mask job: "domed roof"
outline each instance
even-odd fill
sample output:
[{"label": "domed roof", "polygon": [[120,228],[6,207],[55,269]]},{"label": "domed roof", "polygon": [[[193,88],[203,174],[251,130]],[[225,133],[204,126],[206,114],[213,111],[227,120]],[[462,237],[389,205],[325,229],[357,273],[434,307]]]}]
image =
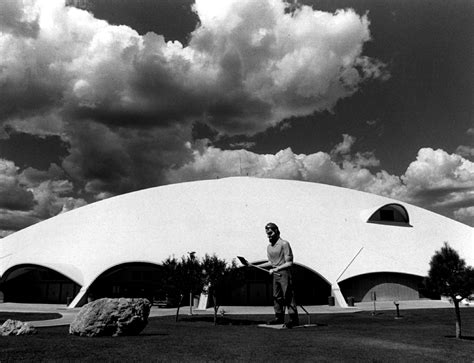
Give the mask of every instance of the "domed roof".
[{"label": "domed roof", "polygon": [[[470,265],[474,264],[473,228],[417,207],[380,196],[343,188],[309,182],[243,177],[192,182],[156,187],[103,200],[57,216],[15,233],[0,241],[0,274],[17,265],[32,264],[48,267],[62,273],[86,288],[102,273],[112,267],[126,262],[146,262],[159,264],[169,256],[179,257],[195,250],[198,256],[214,253],[229,261],[239,255],[255,262],[265,260],[267,240],[264,229],[266,222],[274,222],[279,226],[282,238],[291,243],[296,263],[311,269],[333,285],[351,277],[372,272],[397,272],[423,276],[427,274],[430,257],[447,241]],[[399,217],[405,212],[407,219]]]}]

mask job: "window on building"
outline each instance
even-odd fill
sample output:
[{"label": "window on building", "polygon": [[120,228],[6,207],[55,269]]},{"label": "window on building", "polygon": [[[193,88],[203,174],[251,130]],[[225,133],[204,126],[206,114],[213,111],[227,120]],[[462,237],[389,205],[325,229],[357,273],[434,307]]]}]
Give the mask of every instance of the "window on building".
[{"label": "window on building", "polygon": [[409,217],[406,209],[402,205],[398,204],[389,204],[380,208],[375,212],[372,215],[367,222],[372,223],[389,224],[393,225],[406,226],[410,226],[409,221]]}]

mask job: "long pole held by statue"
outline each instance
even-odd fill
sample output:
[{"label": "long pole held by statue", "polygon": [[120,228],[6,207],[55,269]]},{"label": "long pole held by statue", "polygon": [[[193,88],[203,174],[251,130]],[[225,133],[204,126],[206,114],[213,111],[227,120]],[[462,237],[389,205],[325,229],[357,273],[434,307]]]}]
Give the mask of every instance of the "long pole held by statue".
[{"label": "long pole held by statue", "polygon": [[372,292],[371,293],[371,299],[373,300],[374,308],[372,314],[372,315],[376,315],[376,292],[374,291]]},{"label": "long pole held by statue", "polygon": [[[193,290],[191,289],[189,293],[189,314],[192,315],[193,315]],[[196,257],[195,256],[196,252],[194,251],[190,252],[186,252],[189,254],[189,259],[192,261],[194,261]]]}]

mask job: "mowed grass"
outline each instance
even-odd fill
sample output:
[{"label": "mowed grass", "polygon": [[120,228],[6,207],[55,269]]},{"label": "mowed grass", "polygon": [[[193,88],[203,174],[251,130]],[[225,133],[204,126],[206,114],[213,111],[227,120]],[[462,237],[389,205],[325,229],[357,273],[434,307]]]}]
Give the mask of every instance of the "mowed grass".
[{"label": "mowed grass", "polygon": [[[86,338],[68,335],[68,326],[58,327],[38,328],[38,335],[0,338],[0,362],[19,361],[190,361],[331,361],[407,362],[472,362],[474,358],[474,309],[466,308],[461,310],[465,340],[454,339],[455,326],[453,309],[406,310],[401,312],[403,318],[396,321],[394,312],[382,312],[374,316],[369,312],[362,312],[346,314],[316,314],[311,316],[311,323],[318,323],[317,327],[286,330],[275,330],[256,326],[272,317],[260,315],[240,315],[220,317],[220,324],[214,327],[211,316],[194,316],[182,315],[179,322],[175,322],[173,316],[150,319],[146,328],[139,336]],[[306,317],[302,316],[302,322],[306,324]],[[0,322],[5,316],[0,312]]]},{"label": "mowed grass", "polygon": [[35,321],[46,320],[57,319],[61,318],[61,314],[57,313],[36,313],[6,312],[0,312],[0,324],[9,319],[24,321]]}]

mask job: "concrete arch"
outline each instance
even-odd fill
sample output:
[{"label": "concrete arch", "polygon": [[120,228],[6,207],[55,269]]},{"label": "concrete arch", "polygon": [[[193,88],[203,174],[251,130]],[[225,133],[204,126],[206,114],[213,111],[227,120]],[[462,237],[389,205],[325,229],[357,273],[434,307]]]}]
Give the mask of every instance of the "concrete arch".
[{"label": "concrete arch", "polygon": [[353,297],[356,302],[361,302],[372,301],[373,297],[380,301],[392,301],[415,300],[421,298],[425,298],[422,291],[422,287],[423,277],[414,275],[396,272],[378,272],[355,276],[340,282],[339,285],[345,298]]},{"label": "concrete arch", "polygon": [[108,267],[96,276],[90,283],[83,287],[72,303],[70,307],[80,306],[84,304],[88,301],[103,297],[141,297],[148,298],[151,302],[158,297],[160,285],[160,272],[162,265],[158,263],[139,261],[129,261]]},{"label": "concrete arch", "polygon": [[[273,305],[273,298],[272,277],[264,271],[250,267],[242,267],[245,275],[245,281],[243,285],[231,288],[232,291],[228,294],[226,304],[231,305],[245,305],[250,306],[269,305]],[[308,268],[304,265],[295,263],[293,266],[293,273],[295,293],[297,304],[306,305],[324,305],[328,303],[328,298],[331,294],[331,286],[330,282],[312,269]]]},{"label": "concrete arch", "polygon": [[297,303],[304,305],[326,305],[328,302],[328,297],[332,295],[332,286],[328,279],[325,278],[315,270],[301,264],[295,263],[293,267],[295,284],[295,294]]},{"label": "concrete arch", "polygon": [[2,276],[0,289],[4,294],[4,301],[11,302],[26,302],[49,303],[62,303],[67,305],[80,290],[80,285],[75,282],[71,279],[58,271],[44,266],[33,264],[21,264],[10,267]]},{"label": "concrete arch", "polygon": [[160,288],[161,265],[157,264],[141,262],[129,262],[112,267],[105,271],[93,281],[88,290],[95,297],[143,297],[153,301]]},{"label": "concrete arch", "polygon": [[409,227],[413,227],[410,224],[410,217],[406,208],[402,204],[396,203],[391,203],[383,206],[379,208],[368,218],[367,223],[375,223],[393,225]]},{"label": "concrete arch", "polygon": [[323,280],[329,284],[331,284],[330,280],[325,277],[320,273],[314,269],[310,267],[300,263],[296,262],[293,264],[296,266],[298,266],[307,270],[318,276],[319,278]]},{"label": "concrete arch", "polygon": [[[0,240],[0,275],[15,265],[33,263],[57,270],[83,287],[71,306],[85,296],[88,288],[106,268],[133,261],[146,261],[158,264],[171,255],[179,256],[195,250],[198,258],[208,253],[230,261],[238,255],[244,256],[250,261],[256,261],[266,257],[265,248],[267,241],[263,226],[270,221],[278,225],[284,239],[291,243],[296,262],[318,274],[331,284],[332,294],[341,306],[346,303],[337,283],[359,275],[384,271],[420,276],[427,275],[430,257],[447,241],[465,259],[467,264],[474,265],[473,228],[420,208],[385,197],[327,185],[297,181],[239,177],[167,185],[134,192],[100,201],[57,216],[27,228]],[[402,204],[409,216],[412,227],[408,228],[382,223],[367,223],[367,219],[380,207],[392,204]]]}]

